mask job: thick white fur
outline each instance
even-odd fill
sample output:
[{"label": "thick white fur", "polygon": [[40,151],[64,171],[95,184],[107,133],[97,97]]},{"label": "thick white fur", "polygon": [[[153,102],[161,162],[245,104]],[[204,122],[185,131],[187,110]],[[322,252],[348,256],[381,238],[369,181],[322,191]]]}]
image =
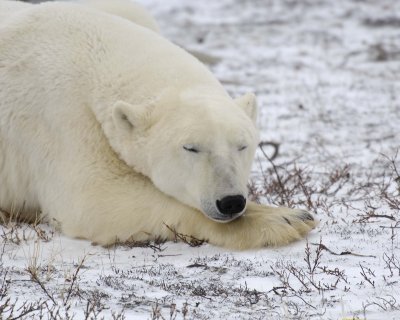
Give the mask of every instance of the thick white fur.
[{"label": "thick white fur", "polygon": [[[206,240],[216,245],[241,249],[284,244],[302,237],[315,225],[313,217],[304,211],[269,207],[249,203],[243,216],[228,223],[214,222],[221,217],[214,202],[227,195],[246,193],[246,184],[257,141],[257,132],[254,125],[256,110],[254,97],[251,93],[233,101],[220,84],[200,62],[153,31],[123,19],[78,5],[58,3],[20,6],[14,11],[9,8],[16,3],[0,0],[0,12],[9,12],[0,17],[0,208],[27,217],[39,212],[69,236],[89,239],[103,245],[129,240],[173,239],[174,235],[166,225],[180,233]],[[183,148],[196,148],[198,153],[189,152]]]},{"label": "thick white fur", "polygon": [[0,0],[0,24],[5,20],[18,11],[26,8],[31,6],[32,5],[23,2],[17,1],[10,1]]}]

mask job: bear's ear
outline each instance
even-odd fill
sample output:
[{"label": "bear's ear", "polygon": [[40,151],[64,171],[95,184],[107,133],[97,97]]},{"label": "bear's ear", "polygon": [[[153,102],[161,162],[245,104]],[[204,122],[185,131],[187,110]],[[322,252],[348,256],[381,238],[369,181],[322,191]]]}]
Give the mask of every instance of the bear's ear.
[{"label": "bear's ear", "polygon": [[236,104],[243,109],[248,116],[252,119],[254,123],[256,123],[257,115],[257,111],[256,98],[254,94],[252,93],[247,93],[242,96],[235,99]]},{"label": "bear's ear", "polygon": [[114,122],[117,128],[127,132],[131,132],[133,130],[143,128],[145,127],[148,120],[151,109],[152,109],[150,104],[146,104],[132,105],[123,101],[119,101],[114,104],[112,114]]}]

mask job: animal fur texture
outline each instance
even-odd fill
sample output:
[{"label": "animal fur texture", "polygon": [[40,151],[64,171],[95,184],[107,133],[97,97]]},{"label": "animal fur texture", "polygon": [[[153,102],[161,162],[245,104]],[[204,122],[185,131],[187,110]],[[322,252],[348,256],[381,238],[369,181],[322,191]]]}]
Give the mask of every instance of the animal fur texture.
[{"label": "animal fur texture", "polygon": [[[208,69],[195,58],[157,33],[156,23],[142,8],[130,7],[124,11],[124,1],[116,1],[114,7],[104,6],[102,1],[88,0],[80,4],[62,3],[24,4],[11,1],[0,1],[0,206],[4,211],[17,213],[23,218],[35,217],[38,213],[68,236],[87,239],[104,246],[129,240],[175,239],[171,230],[229,248],[243,249],[282,245],[303,237],[316,225],[313,216],[302,210],[268,207],[246,200],[246,185],[258,140],[255,97],[252,93],[233,100]],[[131,14],[119,17],[130,10]]]}]

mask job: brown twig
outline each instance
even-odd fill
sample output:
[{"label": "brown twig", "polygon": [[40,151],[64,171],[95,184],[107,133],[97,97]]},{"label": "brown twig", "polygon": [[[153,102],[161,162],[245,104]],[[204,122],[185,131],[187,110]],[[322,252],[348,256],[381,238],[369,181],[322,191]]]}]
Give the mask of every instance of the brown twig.
[{"label": "brown twig", "polygon": [[186,235],[179,233],[173,228],[164,223],[164,224],[174,235],[176,240],[179,240],[187,244],[192,247],[197,247],[202,245],[205,241],[194,237],[190,235]]},{"label": "brown twig", "polygon": [[312,243],[312,245],[315,245],[320,247],[321,249],[326,251],[330,253],[331,254],[338,256],[345,255],[351,255],[361,257],[367,257],[376,258],[376,256],[372,255],[366,255],[354,253],[350,251],[344,251],[340,253],[337,253],[331,250],[324,245],[325,244],[319,243]]},{"label": "brown twig", "polygon": [[268,157],[271,161],[275,159],[278,155],[279,154],[279,150],[280,144],[275,142],[269,141],[261,141],[258,146],[259,146],[260,150],[261,149],[265,156],[265,153],[263,149],[264,146],[272,146],[274,149],[274,154],[273,152],[272,156]]}]

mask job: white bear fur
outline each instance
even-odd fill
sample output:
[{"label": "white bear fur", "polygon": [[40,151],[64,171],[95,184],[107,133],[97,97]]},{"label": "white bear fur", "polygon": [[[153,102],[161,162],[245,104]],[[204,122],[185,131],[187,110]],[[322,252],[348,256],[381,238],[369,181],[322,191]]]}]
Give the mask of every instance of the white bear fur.
[{"label": "white bear fur", "polygon": [[32,5],[23,2],[17,1],[10,1],[0,0],[0,23],[1,23],[8,18],[18,11],[26,8],[31,6]]},{"label": "white bear fur", "polygon": [[[214,202],[225,195],[246,194],[246,185],[257,142],[255,97],[251,93],[233,101],[217,80],[198,60],[153,31],[158,29],[146,17],[143,27],[124,19],[79,5],[62,3],[47,3],[39,5],[18,4],[8,1],[0,1],[0,193],[0,209],[23,218],[35,216],[38,212],[68,236],[88,239],[103,246],[128,240],[174,239],[172,229],[179,233],[206,240],[215,245],[241,249],[284,244],[302,237],[316,225],[312,216],[304,211],[262,206],[249,202],[246,211],[232,217],[228,223],[218,223],[220,216]],[[183,148],[196,148],[198,153],[189,152]]]}]

